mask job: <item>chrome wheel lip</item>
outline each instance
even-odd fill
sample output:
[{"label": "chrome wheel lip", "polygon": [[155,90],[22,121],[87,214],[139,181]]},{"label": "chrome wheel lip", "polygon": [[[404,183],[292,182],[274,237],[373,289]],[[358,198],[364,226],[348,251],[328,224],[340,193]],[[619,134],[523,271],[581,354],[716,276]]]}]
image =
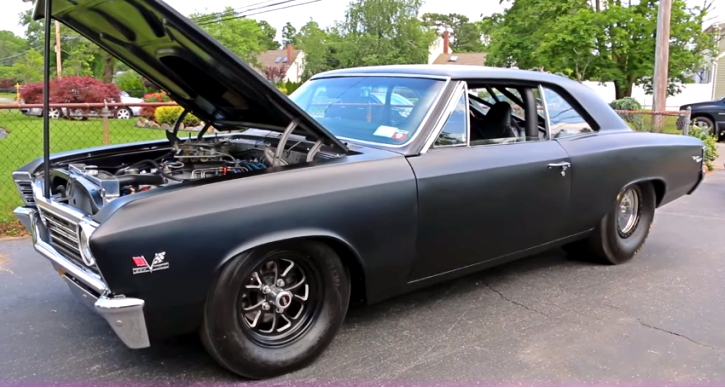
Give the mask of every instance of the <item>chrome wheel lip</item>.
[{"label": "chrome wheel lip", "polygon": [[321,277],[307,257],[298,254],[278,253],[264,259],[251,270],[245,278],[237,298],[237,316],[240,328],[249,339],[264,347],[277,347],[284,346],[301,337],[310,326],[318,312],[318,297],[321,297]]},{"label": "chrome wheel lip", "polygon": [[630,187],[623,192],[620,198],[617,208],[617,229],[620,236],[627,238],[636,228],[639,220],[640,212],[640,198],[639,193],[635,188]]}]

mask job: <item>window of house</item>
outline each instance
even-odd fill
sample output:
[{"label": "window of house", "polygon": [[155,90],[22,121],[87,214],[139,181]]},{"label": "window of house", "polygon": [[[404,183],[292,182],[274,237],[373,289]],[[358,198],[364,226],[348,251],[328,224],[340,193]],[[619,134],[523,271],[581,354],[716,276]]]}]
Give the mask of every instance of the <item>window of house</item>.
[{"label": "window of house", "polygon": [[573,136],[583,133],[593,132],[591,127],[583,117],[558,93],[550,88],[543,87],[546,107],[548,112],[549,132],[551,138],[559,138]]}]

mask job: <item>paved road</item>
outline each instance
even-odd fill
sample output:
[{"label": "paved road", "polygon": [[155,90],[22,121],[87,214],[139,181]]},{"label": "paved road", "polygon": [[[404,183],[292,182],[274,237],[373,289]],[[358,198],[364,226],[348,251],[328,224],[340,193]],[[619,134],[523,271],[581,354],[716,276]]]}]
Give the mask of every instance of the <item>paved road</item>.
[{"label": "paved road", "polygon": [[[558,250],[418,292],[375,306],[352,311],[336,341],[318,362],[305,370],[264,383],[268,385],[407,385],[411,384],[502,385],[603,385],[725,385],[725,246],[722,235],[725,230],[725,171],[710,175],[697,193],[659,210],[649,243],[632,263],[620,267],[598,266],[570,261]],[[28,248],[27,240],[0,241],[0,333],[0,384],[48,385],[211,385],[250,384],[219,369],[207,356],[194,336],[170,341],[145,350],[129,351],[113,336],[106,323],[71,298],[68,290],[46,262]]]}]

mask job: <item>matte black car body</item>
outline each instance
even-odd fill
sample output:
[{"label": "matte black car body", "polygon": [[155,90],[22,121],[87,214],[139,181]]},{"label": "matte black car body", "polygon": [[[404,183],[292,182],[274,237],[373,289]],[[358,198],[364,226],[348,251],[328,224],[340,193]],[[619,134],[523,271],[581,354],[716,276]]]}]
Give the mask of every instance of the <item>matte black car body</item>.
[{"label": "matte black car body", "polygon": [[[351,274],[352,301],[371,304],[426,286],[585,238],[608,212],[623,189],[636,182],[652,182],[658,208],[694,190],[702,179],[702,141],[692,137],[634,132],[594,91],[575,81],[545,73],[474,66],[403,65],[348,69],[319,74],[309,82],[324,78],[364,76],[413,77],[444,80],[446,85],[419,132],[405,143],[395,146],[334,137],[244,64],[222,48],[202,46],[215,43],[162,3],[152,0],[126,0],[117,12],[142,9],[160,48],[174,44],[184,30],[199,50],[190,60],[206,60],[208,66],[229,77],[230,83],[257,104],[249,111],[209,106],[214,93],[160,72],[161,62],[148,57],[152,43],[142,49],[130,43],[123,45],[78,21],[89,20],[69,1],[54,1],[58,18],[125,61],[168,91],[194,114],[223,128],[229,121],[258,122],[271,131],[252,129],[241,135],[277,142],[286,121],[275,118],[265,122],[265,114],[286,115],[303,123],[293,140],[311,143],[324,140],[327,151],[338,157],[299,165],[272,167],[240,176],[235,175],[185,182],[114,199],[91,217],[98,227],[90,238],[90,248],[109,290],[115,295],[141,299],[151,339],[194,331],[202,322],[204,304],[215,278],[229,261],[250,249],[281,241],[308,239],[324,242],[335,250]],[[555,139],[516,144],[430,150],[430,146],[440,132],[444,113],[465,82],[478,81],[543,85],[563,94],[585,117],[593,132]],[[53,166],[88,158],[111,165],[122,158],[133,161],[152,157],[170,149],[167,140],[162,140],[53,154]],[[169,268],[146,277],[132,276],[132,258],[164,251]],[[126,29],[110,2],[80,2],[84,7],[111,7],[95,13],[118,23],[95,27],[116,29],[114,33],[132,40],[136,33]],[[17,171],[32,177],[41,170],[40,158]],[[569,170],[551,169],[551,163],[569,163]]]},{"label": "matte black car body", "polygon": [[680,107],[680,110],[684,110],[691,109],[691,118],[694,123],[697,124],[698,119],[706,119],[706,124],[714,126],[710,129],[713,135],[717,135],[719,141],[725,137],[725,98],[721,99],[684,105]]}]

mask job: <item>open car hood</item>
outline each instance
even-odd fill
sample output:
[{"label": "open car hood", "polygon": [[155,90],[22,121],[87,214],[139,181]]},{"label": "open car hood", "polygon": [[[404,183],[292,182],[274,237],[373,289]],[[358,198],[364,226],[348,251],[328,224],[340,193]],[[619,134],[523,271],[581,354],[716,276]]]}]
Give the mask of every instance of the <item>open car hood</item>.
[{"label": "open car hood", "polygon": [[[283,131],[293,120],[297,120],[296,133],[347,152],[347,147],[250,66],[188,19],[161,0],[52,0],[51,16],[93,42],[166,91],[173,100],[199,118],[220,130],[248,127]],[[36,20],[44,18],[45,0],[37,0],[34,16]]]}]

